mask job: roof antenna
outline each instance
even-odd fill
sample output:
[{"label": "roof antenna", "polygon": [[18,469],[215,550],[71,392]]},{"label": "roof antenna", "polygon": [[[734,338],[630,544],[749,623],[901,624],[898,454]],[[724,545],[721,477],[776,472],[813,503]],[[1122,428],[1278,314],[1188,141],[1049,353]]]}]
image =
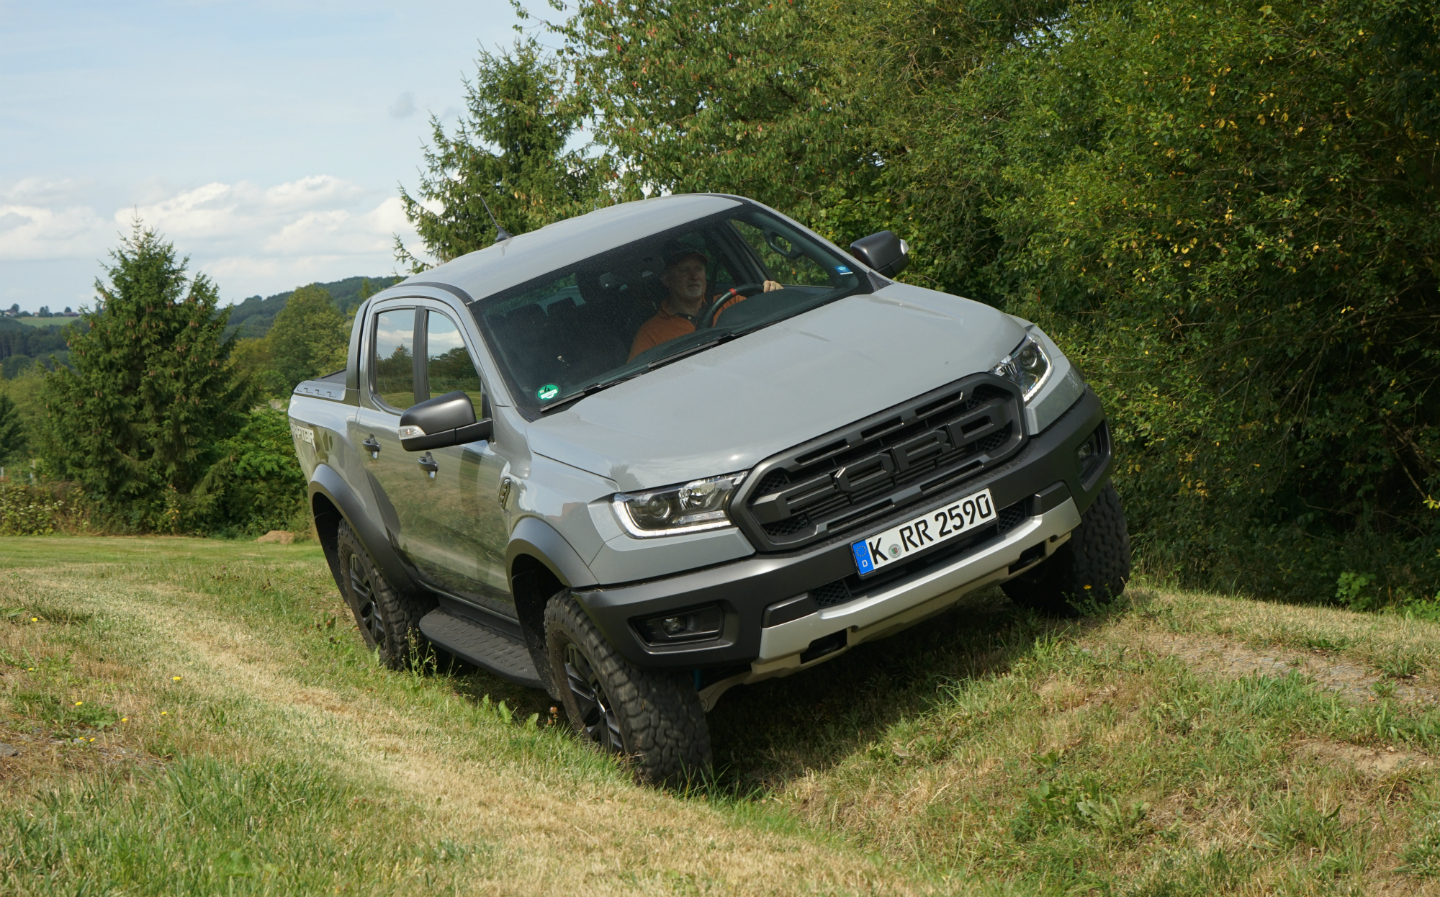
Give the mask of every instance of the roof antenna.
[{"label": "roof antenna", "polygon": [[496,229],[496,234],[494,240],[497,243],[501,241],[512,239],[513,235],[501,226],[496,219],[485,200],[481,197],[482,203]]}]

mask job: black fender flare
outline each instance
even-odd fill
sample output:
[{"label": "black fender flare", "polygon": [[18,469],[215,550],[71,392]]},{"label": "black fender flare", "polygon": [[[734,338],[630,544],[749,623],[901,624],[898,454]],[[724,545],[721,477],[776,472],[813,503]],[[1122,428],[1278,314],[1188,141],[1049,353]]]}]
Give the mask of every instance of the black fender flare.
[{"label": "black fender flare", "polygon": [[545,603],[551,595],[543,588],[537,591],[521,587],[517,573],[520,560],[527,557],[544,566],[561,585],[570,589],[595,584],[596,578],[566,539],[543,519],[525,516],[513,528],[506,550],[506,570],[525,642],[542,684],[553,698],[559,700],[560,692],[550,673],[543,628],[543,615]]},{"label": "black fender flare", "polygon": [[334,468],[324,463],[317,465],[309,480],[308,497],[313,515],[315,495],[321,494],[334,505],[364,546],[383,575],[394,588],[410,592],[417,592],[417,585],[399,555],[394,549],[381,523],[365,512],[364,505],[351,487]]},{"label": "black fender flare", "polygon": [[534,557],[546,566],[565,587],[578,588],[596,584],[597,580],[588,567],[565,538],[544,520],[534,517],[523,517],[512,530],[506,549],[506,573],[513,577],[515,559],[523,554]]}]

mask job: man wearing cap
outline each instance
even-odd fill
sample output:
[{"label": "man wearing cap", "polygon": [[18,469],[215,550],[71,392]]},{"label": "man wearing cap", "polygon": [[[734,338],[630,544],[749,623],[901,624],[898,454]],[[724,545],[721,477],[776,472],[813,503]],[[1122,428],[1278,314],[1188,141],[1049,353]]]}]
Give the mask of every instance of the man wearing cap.
[{"label": "man wearing cap", "polygon": [[[660,281],[667,288],[667,294],[655,316],[648,320],[638,331],[632,343],[629,358],[633,359],[644,351],[695,331],[697,326],[696,316],[701,314],[709,302],[720,297],[706,298],[708,258],[701,251],[677,245],[665,254],[666,265]],[[715,316],[747,297],[737,294],[715,312]],[[783,288],[778,282],[766,280],[763,286],[765,293]]]}]

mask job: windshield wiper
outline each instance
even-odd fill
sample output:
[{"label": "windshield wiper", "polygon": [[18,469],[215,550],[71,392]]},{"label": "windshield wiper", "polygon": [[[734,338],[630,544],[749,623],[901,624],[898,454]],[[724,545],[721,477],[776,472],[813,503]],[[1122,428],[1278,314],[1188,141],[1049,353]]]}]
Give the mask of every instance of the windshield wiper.
[{"label": "windshield wiper", "polygon": [[694,355],[729,341],[737,336],[736,332],[731,331],[713,339],[707,340],[665,357],[648,363],[644,368],[647,372]]},{"label": "windshield wiper", "polygon": [[605,389],[623,382],[637,376],[638,372],[636,372],[593,384],[583,389],[565,397],[541,406],[539,410],[541,414],[582,399]]}]

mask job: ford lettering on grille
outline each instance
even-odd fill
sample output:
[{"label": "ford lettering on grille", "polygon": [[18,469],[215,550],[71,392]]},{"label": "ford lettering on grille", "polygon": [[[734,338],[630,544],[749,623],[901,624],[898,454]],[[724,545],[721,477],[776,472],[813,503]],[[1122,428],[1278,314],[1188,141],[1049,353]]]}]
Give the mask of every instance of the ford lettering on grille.
[{"label": "ford lettering on grille", "polygon": [[771,550],[795,547],[849,530],[886,516],[892,511],[937,494],[1003,461],[1017,450],[1023,441],[1019,399],[1008,383],[984,373],[920,397],[763,461],[732,503],[732,514],[757,544]]}]

